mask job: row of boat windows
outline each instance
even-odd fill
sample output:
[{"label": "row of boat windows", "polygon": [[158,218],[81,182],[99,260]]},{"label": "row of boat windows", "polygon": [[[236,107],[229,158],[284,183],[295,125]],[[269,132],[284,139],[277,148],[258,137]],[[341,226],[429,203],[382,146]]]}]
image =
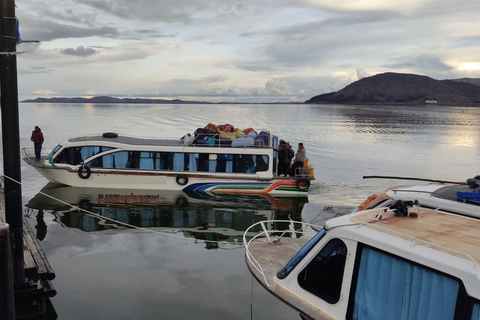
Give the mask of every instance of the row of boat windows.
[{"label": "row of boat windows", "polygon": [[[87,166],[93,168],[124,169],[159,170],[187,171],[194,172],[215,172],[238,173],[253,173],[267,171],[269,166],[269,157],[265,155],[225,154],[190,153],[168,152],[150,152],[128,151],[119,151],[100,156],[84,164]],[[107,151],[112,150],[112,148],[104,147],[75,147],[65,149],[55,158],[54,162],[75,165],[83,163],[83,160],[96,154]]]},{"label": "row of boat windows", "polygon": [[[356,255],[360,257],[357,261],[352,282],[352,293],[346,319],[463,319],[480,320],[480,306],[479,302],[467,296],[461,282],[457,279],[398,257],[361,244]],[[348,252],[346,244],[341,239],[331,239],[323,248],[307,265],[298,275],[297,279],[299,286],[331,304],[337,303],[340,298],[345,266]],[[287,274],[282,274],[283,269],[278,276],[283,279]],[[299,257],[295,257],[291,260],[300,261]],[[315,241],[322,237],[321,234]]]}]

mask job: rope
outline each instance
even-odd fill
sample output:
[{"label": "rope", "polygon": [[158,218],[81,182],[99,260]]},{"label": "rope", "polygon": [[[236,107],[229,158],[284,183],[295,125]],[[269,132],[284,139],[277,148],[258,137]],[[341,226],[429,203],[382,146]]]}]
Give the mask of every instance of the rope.
[{"label": "rope", "polygon": [[[83,212],[88,215],[97,218],[110,221],[123,226],[130,228],[160,235],[168,236],[180,239],[190,240],[196,243],[202,241],[207,244],[209,243],[228,244],[228,242],[222,241],[205,240],[201,240],[193,238],[187,238],[184,236],[180,236],[167,232],[153,230],[133,225],[103,216],[71,204],[59,199],[40,191],[37,192],[44,196],[59,202],[79,211]],[[25,185],[18,181],[4,174],[0,175],[16,183],[33,191],[37,191],[35,189],[29,186]],[[242,245],[234,248],[223,248],[219,245],[219,249],[226,250],[231,250],[244,247]]]},{"label": "rope", "polygon": [[277,302],[267,305],[256,305],[253,303],[254,287],[254,278],[252,275],[251,279],[252,279],[251,286],[251,290],[250,309],[250,316],[251,320],[253,320],[253,309],[256,308],[266,308],[273,307],[280,303],[281,302],[280,299],[277,298]]}]

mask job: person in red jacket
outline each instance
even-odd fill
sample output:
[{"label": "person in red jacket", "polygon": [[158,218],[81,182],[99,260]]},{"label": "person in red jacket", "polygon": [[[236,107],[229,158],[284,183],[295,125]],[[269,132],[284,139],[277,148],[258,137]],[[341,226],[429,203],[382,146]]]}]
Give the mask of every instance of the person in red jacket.
[{"label": "person in red jacket", "polygon": [[44,142],[44,138],[43,134],[41,130],[38,126],[35,126],[35,130],[33,132],[32,130],[31,141],[33,141],[34,142],[35,154],[37,160],[40,160],[41,151],[43,142]]}]

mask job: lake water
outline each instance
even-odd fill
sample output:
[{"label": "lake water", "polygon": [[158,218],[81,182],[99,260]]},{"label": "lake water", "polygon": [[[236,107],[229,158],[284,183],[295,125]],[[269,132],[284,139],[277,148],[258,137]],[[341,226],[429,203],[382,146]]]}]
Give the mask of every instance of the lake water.
[{"label": "lake water", "polygon": [[[56,274],[53,284],[59,293],[51,300],[60,319],[300,319],[297,313],[264,291],[252,278],[245,264],[243,247],[238,244],[244,229],[252,222],[269,217],[298,218],[306,199],[278,202],[267,198],[245,199],[192,199],[169,194],[148,194],[144,204],[126,206],[98,205],[100,197],[119,193],[111,190],[91,191],[69,189],[42,189],[71,199],[83,200],[88,209],[120,220],[126,217],[140,226],[151,227],[152,232],[127,230],[108,220],[98,220],[64,207],[56,207],[38,194],[48,181],[22,162],[23,202],[36,210],[25,210],[31,226],[36,226],[37,209],[44,205],[47,234],[41,243]],[[300,142],[304,142],[308,158],[315,168],[315,179],[309,192],[308,203],[357,205],[371,194],[396,185],[423,183],[414,181],[383,179],[363,179],[363,176],[376,175],[403,176],[456,181],[463,181],[480,173],[480,108],[431,106],[419,107],[391,106],[287,105],[173,105],[24,104],[20,103],[20,123],[21,147],[33,147],[29,137],[35,125],[40,126],[45,136],[44,148],[50,149],[66,138],[93,133],[111,132],[150,137],[180,137],[210,123],[231,124],[242,129],[250,127],[270,130],[295,146]],[[221,240],[220,244],[197,239]]]}]

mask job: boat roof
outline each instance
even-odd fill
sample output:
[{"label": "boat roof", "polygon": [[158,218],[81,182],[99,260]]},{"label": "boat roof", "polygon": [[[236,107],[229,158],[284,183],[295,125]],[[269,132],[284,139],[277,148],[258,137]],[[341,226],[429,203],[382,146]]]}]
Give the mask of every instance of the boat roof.
[{"label": "boat roof", "polygon": [[118,137],[112,138],[105,137],[102,135],[94,135],[90,136],[86,136],[71,138],[67,141],[71,143],[84,142],[88,142],[113,143],[132,145],[144,145],[167,146],[179,146],[184,144],[180,139],[171,139],[149,138],[144,138],[134,137],[130,136],[118,135]]},{"label": "boat roof", "polygon": [[387,208],[382,208],[357,212],[344,216],[332,219],[326,222],[326,229],[331,229],[339,227],[352,225],[359,226],[358,231],[368,236],[373,234],[365,229],[373,229],[379,232],[405,240],[412,241],[416,244],[420,244],[432,249],[468,260],[474,260],[475,264],[480,264],[480,231],[480,220],[464,216],[441,211],[412,206],[409,210],[410,216],[404,217],[395,216],[394,211]]},{"label": "boat roof", "polygon": [[441,210],[473,217],[480,218],[480,212],[479,208],[480,204],[480,193],[477,193],[467,185],[449,185],[434,183],[433,184],[410,186],[404,186],[385,191],[387,196],[395,200],[413,201],[417,200],[424,207]]},{"label": "boat roof", "polygon": [[[185,145],[183,138],[159,138],[137,137],[110,133],[105,134],[97,134],[78,137],[67,139],[68,142],[74,144],[89,142],[89,145],[100,144],[108,146],[118,144],[137,146],[194,146],[192,147],[198,146],[205,147],[205,144],[192,143],[187,145]],[[221,146],[224,147],[230,148],[233,147],[224,142],[235,140],[236,139],[222,138],[216,135],[215,139],[220,141]],[[264,145],[242,145],[241,148],[271,148],[268,142]],[[260,132],[265,132],[270,136],[272,134],[266,130],[261,130]]]},{"label": "boat roof", "polygon": [[387,194],[392,195],[399,193],[405,194],[410,193],[427,193],[434,197],[442,199],[450,200],[455,201],[460,201],[457,196],[457,192],[474,192],[468,185],[449,185],[434,183],[430,184],[410,186],[403,186],[391,189],[392,190],[387,191]]}]

